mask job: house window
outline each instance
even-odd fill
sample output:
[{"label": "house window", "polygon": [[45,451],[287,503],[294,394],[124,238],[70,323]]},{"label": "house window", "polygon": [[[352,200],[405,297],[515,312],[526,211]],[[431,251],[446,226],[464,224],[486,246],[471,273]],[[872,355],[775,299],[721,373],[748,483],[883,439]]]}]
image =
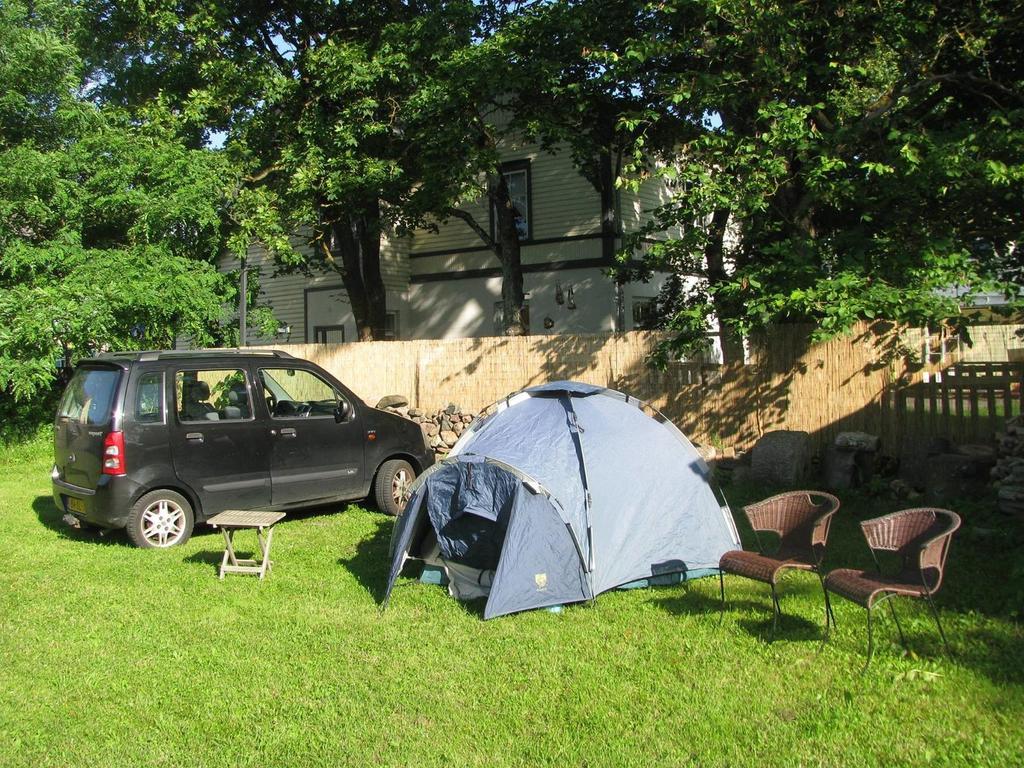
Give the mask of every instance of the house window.
[{"label": "house window", "polygon": [[632,303],[632,314],[633,328],[640,330],[650,330],[656,328],[658,323],[656,299],[652,297],[635,297]]},{"label": "house window", "polygon": [[[342,323],[335,325],[323,325],[314,327],[314,343],[344,343],[346,339],[345,334],[345,327]],[[388,311],[385,316],[385,320],[383,336],[384,339],[397,339],[399,332],[399,320],[397,311]]]},{"label": "house window", "polygon": [[[517,232],[520,241],[527,241],[531,239],[531,189],[530,164],[527,160],[502,164],[502,171],[508,191],[511,202],[515,210]],[[498,239],[496,211],[492,208],[491,214],[492,236]]]},{"label": "house window", "polygon": [[[495,335],[503,335],[505,331],[505,327],[502,301],[496,301],[494,305],[493,319]],[[527,331],[530,326],[529,301],[525,300],[523,307],[523,320]]]},{"label": "house window", "polygon": [[343,343],[345,340],[345,329],[344,325],[325,325],[323,326],[315,326],[314,331],[314,339],[315,343]]}]

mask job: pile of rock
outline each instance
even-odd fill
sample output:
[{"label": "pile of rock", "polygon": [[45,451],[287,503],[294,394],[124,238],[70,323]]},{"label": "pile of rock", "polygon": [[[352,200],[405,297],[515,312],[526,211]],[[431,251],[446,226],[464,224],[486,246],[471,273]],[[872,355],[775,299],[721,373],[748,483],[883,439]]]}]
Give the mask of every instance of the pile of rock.
[{"label": "pile of rock", "polygon": [[810,437],[807,432],[791,430],[768,431],[758,439],[751,452],[751,477],[755,482],[771,485],[785,485],[792,486],[801,485],[810,473],[812,455]]},{"label": "pile of rock", "polygon": [[434,412],[427,412],[415,407],[409,407],[406,399],[399,396],[388,396],[380,401],[376,407],[393,412],[420,424],[429,445],[436,453],[447,453],[474,419],[476,415],[464,411],[457,405],[451,404]]},{"label": "pile of rock", "polygon": [[1005,431],[997,440],[997,462],[990,472],[998,491],[998,506],[1001,511],[1014,514],[1024,520],[1024,425],[1020,416],[1007,422]]},{"label": "pile of rock", "polygon": [[880,437],[862,432],[840,432],[834,441],[826,450],[824,470],[824,480],[826,487],[835,490],[847,489],[868,484],[872,479],[880,445]]},{"label": "pile of rock", "polygon": [[942,505],[948,501],[964,498],[975,498],[985,493],[990,482],[991,473],[996,463],[996,453],[992,445],[972,444],[956,445],[942,437],[932,440],[928,447],[925,467],[923,473],[925,494],[929,501]]}]

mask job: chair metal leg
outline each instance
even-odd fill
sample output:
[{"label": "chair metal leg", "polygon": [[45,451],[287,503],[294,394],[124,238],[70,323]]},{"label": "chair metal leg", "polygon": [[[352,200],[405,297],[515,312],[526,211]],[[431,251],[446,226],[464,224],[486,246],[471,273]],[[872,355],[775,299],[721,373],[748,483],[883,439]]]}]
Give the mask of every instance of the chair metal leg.
[{"label": "chair metal leg", "polygon": [[896,624],[901,642],[901,644],[905,650],[909,650],[906,642],[905,637],[894,606],[894,602],[891,598],[887,600],[891,613]]},{"label": "chair metal leg", "polygon": [[926,593],[926,597],[937,625],[939,632],[948,656],[951,660],[955,658],[952,652],[942,627],[937,609],[931,597],[931,595]]},{"label": "chair metal leg", "polygon": [[834,614],[831,604],[827,588],[825,587],[824,578],[819,574],[818,574],[824,597],[826,612],[826,636],[828,635],[830,623],[832,628],[837,628],[836,620]]},{"label": "chair metal leg", "polygon": [[825,606],[825,610],[826,622],[824,638],[826,641],[830,636],[830,632],[831,628],[837,628],[836,622],[827,589],[823,587]]},{"label": "chair metal leg", "polygon": [[770,583],[773,608],[773,623],[769,641],[773,641],[776,633],[781,614],[781,610],[778,599],[776,588],[774,583]]},{"label": "chair metal leg", "polygon": [[868,644],[867,658],[862,673],[866,672],[871,662],[873,653],[873,639],[872,616],[872,608],[869,604],[867,608],[867,622]]},{"label": "chair metal leg", "polygon": [[720,603],[719,622],[721,622],[726,609],[726,605],[724,585],[724,573],[719,569],[720,589]]}]

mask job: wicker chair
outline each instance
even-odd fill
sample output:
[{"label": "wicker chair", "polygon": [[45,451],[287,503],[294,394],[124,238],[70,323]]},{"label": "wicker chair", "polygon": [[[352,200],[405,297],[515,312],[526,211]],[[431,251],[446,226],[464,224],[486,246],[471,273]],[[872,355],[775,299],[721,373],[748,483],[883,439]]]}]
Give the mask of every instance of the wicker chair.
[{"label": "wicker chair", "polygon": [[[901,595],[926,599],[933,615],[946,651],[952,656],[932,597],[942,585],[945,563],[952,536],[962,523],[960,517],[952,511],[935,508],[913,508],[861,522],[861,526],[877,570],[836,569],[828,573],[824,582],[827,603],[829,591],[860,604],[867,609],[868,652],[865,671],[870,664],[873,653],[872,608],[879,603],[888,601],[902,644],[906,648],[905,638],[891,598]],[[894,553],[901,564],[896,574],[886,575],[877,556],[879,552]]]},{"label": "wicker chair", "polygon": [[[775,633],[781,613],[776,586],[779,575],[786,569],[797,569],[815,572],[821,581],[820,565],[825,551],[832,518],[840,506],[840,501],[831,494],[815,491],[795,491],[777,495],[745,507],[744,512],[754,530],[759,552],[736,550],[727,552],[721,557],[719,567],[722,606],[725,607],[724,573],[738,575],[768,584],[771,590],[773,609],[772,639]],[[759,535],[766,532],[777,534],[779,543],[772,553],[767,554]],[[826,599],[826,624],[834,620]]]}]

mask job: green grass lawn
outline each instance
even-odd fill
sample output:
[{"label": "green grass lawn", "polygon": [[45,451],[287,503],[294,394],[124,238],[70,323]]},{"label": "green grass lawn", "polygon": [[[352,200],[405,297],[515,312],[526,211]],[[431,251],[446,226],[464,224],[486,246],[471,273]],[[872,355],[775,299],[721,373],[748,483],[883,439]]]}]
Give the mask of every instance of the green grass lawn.
[{"label": "green grass lawn", "polygon": [[[862,608],[836,599],[839,631],[821,648],[822,598],[815,577],[797,574],[783,586],[784,623],[774,644],[766,642],[771,606],[764,586],[729,578],[729,610],[719,613],[717,580],[602,595],[594,604],[482,621],[480,604],[460,605],[440,588],[403,580],[383,615],[376,606],[384,585],[391,519],[356,506],[285,520],[275,533],[273,575],[261,583],[247,576],[217,580],[221,535],[202,533],[170,552],[133,550],[122,533],[102,538],[66,530],[50,498],[47,459],[40,457],[3,467],[0,485],[0,766],[203,766],[400,765],[417,766],[1016,765],[1024,763],[1024,636],[1018,611],[1022,596],[1019,529],[989,511],[983,501],[961,506],[966,526],[955,542],[940,606],[958,660],[948,661],[924,604],[899,604],[914,655],[902,655],[888,613],[879,613],[879,644],[872,667],[864,676],[865,616]],[[833,533],[832,564],[867,562],[856,521],[897,507],[848,494]],[[733,507],[768,492],[733,488]]]}]

